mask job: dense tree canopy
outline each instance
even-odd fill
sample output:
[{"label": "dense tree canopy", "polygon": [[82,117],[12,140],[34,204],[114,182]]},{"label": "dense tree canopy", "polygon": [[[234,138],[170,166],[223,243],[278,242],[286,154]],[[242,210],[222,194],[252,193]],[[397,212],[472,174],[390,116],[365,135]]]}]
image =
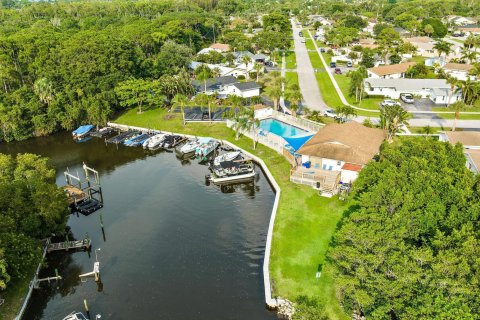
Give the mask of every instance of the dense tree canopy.
[{"label": "dense tree canopy", "polygon": [[399,141],[391,145],[387,145],[381,153],[379,161],[370,163],[361,173],[355,185],[353,196],[354,203],[346,214],[334,240],[334,245],[329,254],[337,274],[336,282],[340,299],[347,312],[363,312],[367,318],[376,319],[478,319],[480,312],[480,259],[480,232],[478,223],[480,211],[480,181],[466,168],[462,145],[455,146],[430,139],[413,138]]},{"label": "dense tree canopy", "polygon": [[[29,3],[20,9],[0,9],[0,139],[8,141],[49,134],[61,128],[71,129],[88,121],[97,124],[105,124],[109,115],[127,105],[120,101],[115,89],[118,84],[131,79],[155,80],[165,75],[174,75],[187,67],[194,52],[213,41],[214,36],[218,36],[225,24],[225,18],[215,11],[203,11],[215,3],[196,1],[159,1],[145,2],[114,2]],[[223,10],[228,10],[225,6],[233,1],[222,1]]]},{"label": "dense tree canopy", "polygon": [[47,165],[47,159],[31,154],[20,154],[15,157],[0,154],[0,289],[10,278],[15,279],[27,276],[32,266],[38,263],[41,251],[37,240],[48,237],[53,233],[61,233],[65,230],[65,226],[68,214],[66,199],[64,192],[55,185],[55,172]]}]

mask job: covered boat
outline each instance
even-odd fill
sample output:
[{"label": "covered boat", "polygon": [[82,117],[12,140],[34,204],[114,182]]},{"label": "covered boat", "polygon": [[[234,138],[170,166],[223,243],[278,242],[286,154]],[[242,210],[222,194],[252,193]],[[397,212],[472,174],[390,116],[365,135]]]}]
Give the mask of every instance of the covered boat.
[{"label": "covered boat", "polygon": [[94,126],[92,125],[85,125],[81,126],[72,132],[72,135],[74,139],[81,139],[87,136],[94,128]]},{"label": "covered boat", "polygon": [[159,133],[151,137],[145,141],[144,140],[143,147],[144,148],[153,150],[161,147],[164,141],[167,134],[163,133]]},{"label": "covered boat", "polygon": [[233,181],[252,179],[256,175],[253,162],[250,160],[241,160],[239,161],[227,161],[221,162],[219,166],[212,169],[212,174],[206,176],[206,180],[215,183],[225,183]]},{"label": "covered boat", "polygon": [[198,140],[190,140],[182,146],[178,151],[183,154],[187,154],[192,153],[196,151],[196,149],[200,144]]},{"label": "covered boat", "polygon": [[179,135],[167,135],[163,143],[163,147],[167,149],[173,148],[174,147],[181,142],[186,139],[186,138]]},{"label": "covered boat", "polygon": [[241,152],[239,151],[231,151],[218,156],[214,159],[213,164],[215,166],[221,165],[220,164],[221,162],[228,161],[238,160],[241,156]]},{"label": "covered boat", "polygon": [[199,140],[199,144],[195,151],[195,156],[198,158],[203,159],[205,158],[219,146],[219,142],[216,140],[212,138],[202,138]]},{"label": "covered boat", "polygon": [[104,137],[108,135],[114,131],[114,129],[110,127],[105,127],[93,132],[92,131],[90,135],[96,137]]}]

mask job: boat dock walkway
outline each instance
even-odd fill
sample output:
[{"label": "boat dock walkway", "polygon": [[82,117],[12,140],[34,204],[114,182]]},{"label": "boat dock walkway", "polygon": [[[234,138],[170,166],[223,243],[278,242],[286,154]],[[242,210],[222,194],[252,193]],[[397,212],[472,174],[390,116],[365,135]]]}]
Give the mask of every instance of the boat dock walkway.
[{"label": "boat dock walkway", "polygon": [[67,241],[56,243],[52,243],[48,244],[47,251],[48,252],[64,250],[69,251],[67,250],[76,249],[83,249],[88,250],[91,246],[91,240],[87,238],[86,239],[73,241]]}]

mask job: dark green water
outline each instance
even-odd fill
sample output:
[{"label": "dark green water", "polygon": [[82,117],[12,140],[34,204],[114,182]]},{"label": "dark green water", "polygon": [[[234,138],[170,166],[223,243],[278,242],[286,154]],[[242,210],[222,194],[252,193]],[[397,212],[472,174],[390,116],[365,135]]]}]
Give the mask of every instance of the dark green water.
[{"label": "dark green water", "polygon": [[[99,171],[104,195],[105,207],[89,216],[70,216],[69,223],[75,237],[79,239],[88,231],[94,248],[102,248],[98,253],[102,285],[98,286],[92,279],[84,283],[79,280],[78,274],[92,271],[95,258],[95,252],[54,253],[48,254],[49,267],[41,271],[43,276],[52,276],[56,267],[63,278],[59,283],[43,284],[41,289],[35,291],[24,319],[61,319],[71,311],[83,311],[83,300],[87,299],[92,317],[98,313],[105,319],[274,319],[275,315],[264,308],[262,265],[269,218],[275,195],[260,169],[257,181],[224,188],[204,184],[204,176],[207,172],[207,166],[198,164],[196,160],[182,162],[171,153],[163,152],[150,153],[138,148],[106,146],[102,139],[94,139],[82,144],[75,144],[67,132],[49,137],[18,143],[0,145],[0,153],[35,153],[51,158],[51,163],[57,170],[57,181],[59,185],[65,184],[63,172],[67,167],[74,172],[81,172],[82,161]],[[105,241],[100,226],[100,212],[105,226]]]}]

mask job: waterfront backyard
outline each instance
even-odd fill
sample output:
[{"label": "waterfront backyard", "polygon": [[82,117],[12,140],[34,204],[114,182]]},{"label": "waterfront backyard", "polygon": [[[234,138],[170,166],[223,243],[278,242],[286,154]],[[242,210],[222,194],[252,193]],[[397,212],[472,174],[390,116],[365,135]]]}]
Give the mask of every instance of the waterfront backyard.
[{"label": "waterfront backyard", "polygon": [[[328,316],[333,319],[347,319],[336,298],[333,283],[334,279],[329,266],[325,261],[325,255],[328,249],[332,237],[347,205],[336,197],[330,198],[323,198],[318,195],[318,191],[308,187],[291,183],[289,179],[290,165],[284,157],[276,152],[260,144],[253,151],[252,140],[245,137],[235,140],[234,132],[223,124],[193,123],[182,126],[181,114],[171,114],[162,109],[153,109],[138,115],[135,110],[128,111],[115,120],[116,123],[200,136],[210,136],[218,139],[227,140],[263,159],[282,190],[274,229],[270,267],[273,289],[273,295],[294,300],[303,295],[317,298],[320,303],[324,304]],[[321,265],[322,273],[321,277],[317,280],[315,275]]]}]

